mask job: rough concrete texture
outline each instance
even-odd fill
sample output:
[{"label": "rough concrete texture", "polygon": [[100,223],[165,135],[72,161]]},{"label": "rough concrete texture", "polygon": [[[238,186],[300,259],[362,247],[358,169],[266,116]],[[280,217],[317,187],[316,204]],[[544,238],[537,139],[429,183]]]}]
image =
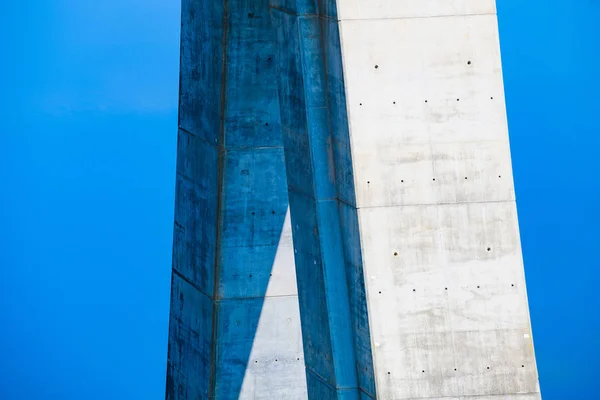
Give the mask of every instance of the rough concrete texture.
[{"label": "rough concrete texture", "polygon": [[508,140],[497,24],[494,0],[269,0],[245,0],[183,0],[180,122],[167,399],[389,399],[540,399],[522,261]]},{"label": "rough concrete texture", "polygon": [[182,10],[181,78],[172,292],[166,398],[170,400],[228,399],[303,399],[307,397],[296,282],[278,101],[274,41],[267,0],[232,1],[184,0]]},{"label": "rough concrete texture", "polygon": [[357,207],[377,395],[380,399],[487,398],[540,398],[528,310],[511,169],[495,5],[493,1],[448,1],[338,0],[340,31]]},{"label": "rough concrete texture", "polygon": [[374,385],[368,323],[365,306],[358,234],[355,228],[356,213],[346,207],[345,200],[355,198],[350,158],[344,89],[338,28],[333,3],[328,4],[309,1],[285,2],[274,1],[272,14],[279,46],[279,72],[281,113],[298,281],[299,296],[309,397],[317,399],[345,399],[374,398]]}]

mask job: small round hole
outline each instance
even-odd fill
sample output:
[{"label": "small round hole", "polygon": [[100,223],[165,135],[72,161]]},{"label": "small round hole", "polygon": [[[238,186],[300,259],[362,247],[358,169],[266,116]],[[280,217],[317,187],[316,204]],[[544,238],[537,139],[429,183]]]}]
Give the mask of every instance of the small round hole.
[{"label": "small round hole", "polygon": [[522,369],[523,368],[526,366],[522,365]]},{"label": "small round hole", "polygon": [[489,98],[493,100],[494,98],[495,97],[491,97]]},{"label": "small round hole", "polygon": [[394,252],[394,256],[398,256],[398,253],[396,252]]},{"label": "small round hole", "polygon": [[393,103],[394,104],[396,104],[395,100]]},{"label": "small round hole", "polygon": [[367,181],[368,184],[370,184],[370,181]]},{"label": "small round hole", "polygon": [[265,122],[265,126],[269,126],[269,125],[268,121],[266,124]]},{"label": "small round hole", "polygon": [[477,287],[478,288],[480,288],[479,284]]},{"label": "small round hole", "polygon": [[249,276],[251,279],[253,275],[251,274]]},{"label": "small round hole", "polygon": [[401,183],[405,182],[403,181],[405,180],[401,180]]},{"label": "small round hole", "polygon": [[413,292],[416,292],[416,289],[413,289]]},{"label": "small round hole", "polygon": [[425,373],[425,370],[422,370],[422,373]]},{"label": "small round hole", "polygon": [[251,215],[255,215],[255,212],[251,212]]},{"label": "small round hole", "polygon": [[514,287],[516,285],[512,284],[511,283],[511,287]]},{"label": "small round hole", "polygon": [[445,290],[448,290],[447,286],[446,288],[445,286]]},{"label": "small round hole", "polygon": [[457,98],[456,101],[460,101],[461,100]]},{"label": "small round hole", "polygon": [[361,106],[364,104],[360,103],[358,104]]},{"label": "small round hole", "polygon": [[468,61],[467,64],[470,65],[471,65],[471,61]]},{"label": "small round hole", "polygon": [[437,179],[433,178],[433,182],[434,181]]},{"label": "small round hole", "polygon": [[498,178],[501,178],[501,175],[498,175]]},{"label": "small round hole", "polygon": [[377,69],[380,67],[377,65],[375,65],[374,68]]},{"label": "small round hole", "polygon": [[300,360],[300,358],[297,358],[297,360]]},{"label": "small round hole", "polygon": [[488,252],[492,250],[491,249],[489,246],[487,249]]},{"label": "small round hole", "polygon": [[490,368],[488,365],[487,369],[489,370]]},{"label": "small round hole", "polygon": [[469,178],[465,177],[463,178],[466,180]]},{"label": "small round hole", "polygon": [[379,295],[380,294],[383,292],[379,291]]},{"label": "small round hole", "polygon": [[255,360],[255,363],[257,363],[259,362]]},{"label": "small round hole", "polygon": [[278,360],[279,359],[275,359],[276,363]]},{"label": "small round hole", "polygon": [[387,374],[390,375],[392,373],[388,371]]},{"label": "small round hole", "polygon": [[457,371],[456,367],[455,369],[454,367],[454,371]]},{"label": "small round hole", "polygon": [[429,102],[427,101],[429,100],[425,100],[425,103]]},{"label": "small round hole", "polygon": [[275,214],[275,211],[273,209],[272,214]]}]

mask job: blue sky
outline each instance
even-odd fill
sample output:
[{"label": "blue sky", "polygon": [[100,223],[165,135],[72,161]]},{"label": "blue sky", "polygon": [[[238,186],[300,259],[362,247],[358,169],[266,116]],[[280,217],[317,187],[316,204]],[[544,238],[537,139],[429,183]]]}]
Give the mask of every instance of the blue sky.
[{"label": "blue sky", "polygon": [[[0,400],[74,399],[163,399],[164,393],[174,186],[179,48],[179,2],[162,0],[106,0],[102,2],[67,0],[5,1],[0,16],[2,59],[0,66],[0,240]],[[498,0],[505,81],[519,214],[538,364],[544,399],[600,399],[597,363],[600,358],[600,295],[600,234],[600,184],[600,130],[596,121],[600,112],[600,2],[593,0]]]}]

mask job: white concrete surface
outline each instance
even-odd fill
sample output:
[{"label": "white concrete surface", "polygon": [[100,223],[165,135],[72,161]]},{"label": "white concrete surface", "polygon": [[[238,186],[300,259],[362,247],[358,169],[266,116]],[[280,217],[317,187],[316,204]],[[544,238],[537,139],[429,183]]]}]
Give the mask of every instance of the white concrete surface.
[{"label": "white concrete surface", "polygon": [[297,288],[289,208],[288,207],[277,250],[258,324],[253,340],[239,399],[247,400],[283,398],[293,400],[307,399],[306,381]]},{"label": "white concrete surface", "polygon": [[245,400],[282,398],[286,399],[299,400],[307,398],[306,381],[298,305],[298,299],[296,295],[291,296],[265,297],[258,326],[253,342],[239,398]]},{"label": "white concrete surface", "polygon": [[353,165],[378,399],[540,399],[530,324],[511,167],[497,23],[494,0],[338,0],[338,6]]}]

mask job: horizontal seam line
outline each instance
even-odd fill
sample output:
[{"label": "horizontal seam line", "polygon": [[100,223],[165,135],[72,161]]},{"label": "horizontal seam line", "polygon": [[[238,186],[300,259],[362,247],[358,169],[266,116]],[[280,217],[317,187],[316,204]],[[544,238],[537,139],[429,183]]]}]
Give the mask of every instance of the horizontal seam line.
[{"label": "horizontal seam line", "polygon": [[338,196],[334,197],[322,198],[318,198],[310,194],[308,194],[301,190],[301,189],[294,186],[288,184],[288,190],[300,195],[306,198],[312,199],[316,202],[325,202],[338,201],[349,206],[350,207],[354,209],[358,208],[353,204],[343,199]]},{"label": "horizontal seam line", "polygon": [[200,293],[209,299],[209,300],[214,301],[214,298],[209,295],[203,290],[185,276],[178,270],[175,268],[172,269],[174,275],[175,273],[178,277],[198,291]]},{"label": "horizontal seam line", "polygon": [[480,16],[484,16],[497,15],[497,11],[492,13],[483,13],[461,14],[438,15],[420,16],[415,16],[393,17],[367,18],[347,18],[338,20],[338,22],[353,21],[367,21],[390,20],[398,20],[417,19],[440,18],[452,18],[461,17]]},{"label": "horizontal seam line", "polygon": [[209,141],[205,138],[189,131],[186,129],[179,126],[178,129],[183,132],[194,137],[195,138],[201,141],[218,150],[222,149],[222,146],[218,144],[213,143]]},{"label": "horizontal seam line", "polygon": [[315,371],[315,370],[308,366],[305,366],[306,370],[311,373],[324,384],[331,388],[332,389],[338,391],[343,391],[358,390],[359,388],[355,386],[349,387],[343,387],[333,386],[332,384],[325,380],[326,379],[319,374]]},{"label": "horizontal seam line", "polygon": [[292,16],[301,17],[315,17],[332,21],[339,22],[339,19],[329,16],[316,13],[309,13],[299,14],[295,11],[290,9],[282,8],[272,5],[268,6],[273,10],[281,12]]},{"label": "horizontal seam line", "polygon": [[[534,392],[516,393],[512,393],[506,394],[508,393],[486,394],[464,395],[459,396],[462,398],[489,397],[493,397],[504,396],[510,395],[511,396],[515,396],[531,395],[540,394],[540,391]],[[456,398],[456,396],[443,396],[441,397],[437,396],[432,397],[423,397],[404,399],[397,398],[397,400],[420,400],[446,398]]]},{"label": "horizontal seam line", "polygon": [[216,145],[212,143],[205,138],[197,135],[181,127],[178,127],[179,130],[205,143],[214,148],[220,152],[226,152],[240,150],[249,150],[253,149],[257,150],[270,149],[283,149],[283,146],[244,146],[226,147],[222,145],[218,144]]},{"label": "horizontal seam line", "polygon": [[298,297],[298,294],[280,295],[259,296],[237,297],[233,297],[221,298],[217,299],[210,296],[203,290],[198,287],[197,285],[192,282],[186,277],[177,269],[173,268],[173,273],[175,274],[184,281],[206,297],[210,300],[214,302],[221,302],[231,300],[242,300],[249,299],[247,300],[266,298],[277,298]]},{"label": "horizontal seam line", "polygon": [[387,205],[381,206],[375,206],[357,207],[357,209],[365,209],[388,208],[404,207],[425,206],[434,206],[457,205],[480,204],[486,204],[509,203],[513,203],[517,202],[513,199],[509,200],[484,201],[459,202],[430,203],[408,204]]}]

